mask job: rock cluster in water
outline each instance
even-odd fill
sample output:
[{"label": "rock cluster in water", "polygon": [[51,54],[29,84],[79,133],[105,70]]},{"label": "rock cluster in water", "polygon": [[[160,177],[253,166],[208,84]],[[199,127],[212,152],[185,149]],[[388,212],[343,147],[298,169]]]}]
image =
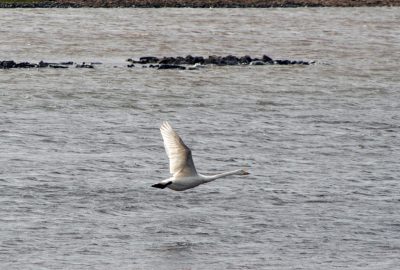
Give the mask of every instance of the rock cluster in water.
[{"label": "rock cluster in water", "polygon": [[72,61],[56,63],[50,63],[42,61],[38,62],[40,63],[20,62],[18,63],[12,60],[7,60],[9,61],[0,61],[0,69],[24,68],[46,68],[65,69],[75,65],[76,68],[94,68],[94,63],[92,63],[88,64],[84,62],[81,64],[76,64]]},{"label": "rock cluster in water", "polygon": [[[283,60],[274,60],[265,54],[259,58],[253,58],[247,55],[242,57],[232,56],[234,55],[222,56],[210,56],[206,57],[189,55],[185,57],[164,57],[160,58],[152,56],[141,57],[137,60],[130,59],[126,60],[130,63],[126,66],[130,68],[137,66],[159,69],[193,70],[208,66],[208,65],[225,66],[248,65],[309,65],[314,63],[314,61],[305,61]],[[40,61],[39,63],[21,62],[16,62],[12,60],[0,61],[0,69],[27,68],[45,68],[66,69],[70,67],[93,69],[95,65],[102,64],[99,62],[84,63],[79,64],[72,61],[65,62],[51,63]]]},{"label": "rock cluster in water", "polygon": [[210,57],[196,56],[189,55],[185,57],[164,57],[160,58],[152,56],[141,57],[137,60],[131,59],[132,58],[126,60],[130,63],[127,67],[135,67],[135,64],[139,64],[143,67],[147,67],[161,69],[190,69],[197,68],[201,66],[210,65],[224,66],[245,65],[309,65],[315,62],[302,61],[284,60],[274,60],[268,56],[264,55],[259,58],[253,58],[247,55],[246,56],[238,57],[233,55],[223,56],[208,56]]}]

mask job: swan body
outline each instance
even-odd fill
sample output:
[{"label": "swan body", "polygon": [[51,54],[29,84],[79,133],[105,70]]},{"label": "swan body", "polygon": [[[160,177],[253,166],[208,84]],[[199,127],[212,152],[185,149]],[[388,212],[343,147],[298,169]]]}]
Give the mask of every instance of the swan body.
[{"label": "swan body", "polygon": [[169,161],[171,177],[151,186],[154,187],[163,189],[167,187],[176,191],[181,191],[195,187],[201,184],[207,183],[220,178],[232,175],[249,175],[247,171],[241,169],[210,176],[202,175],[197,173],[192,157],[191,150],[185,145],[180,137],[173,129],[169,123],[165,121],[160,128],[164,143],[164,145]]}]

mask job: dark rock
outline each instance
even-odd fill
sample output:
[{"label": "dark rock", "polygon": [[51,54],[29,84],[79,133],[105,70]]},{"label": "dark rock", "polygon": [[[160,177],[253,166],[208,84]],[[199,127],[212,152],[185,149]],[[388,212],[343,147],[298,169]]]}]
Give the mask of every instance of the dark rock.
[{"label": "dark rock", "polygon": [[151,56],[147,56],[145,57],[141,57],[139,58],[139,62],[142,64],[155,63],[159,62],[159,58]]},{"label": "dark rock", "polygon": [[162,64],[160,65],[159,65],[158,69],[176,69],[185,70],[186,68],[186,67],[178,65],[170,64]]},{"label": "dark rock", "polygon": [[173,64],[177,65],[188,64],[185,58],[183,57],[178,57],[175,59],[175,63]]},{"label": "dark rock", "polygon": [[250,56],[246,55],[247,56],[244,56],[240,58],[239,59],[239,63],[242,64],[247,65],[251,63],[252,62],[252,58]]},{"label": "dark rock", "polygon": [[195,64],[195,58],[193,56],[189,55],[188,54],[185,58],[186,65],[187,64],[191,65]]},{"label": "dark rock", "polygon": [[303,61],[301,60],[299,61],[295,61],[298,63],[296,64],[303,65],[309,65],[315,62],[312,61],[312,62]]},{"label": "dark rock", "polygon": [[289,60],[275,60],[274,63],[280,65],[290,65],[291,63],[291,61]]},{"label": "dark rock", "polygon": [[20,62],[22,63],[18,63],[14,65],[14,68],[33,68],[38,66],[36,64],[32,64],[28,62]]},{"label": "dark rock", "polygon": [[236,56],[230,55],[227,56],[222,58],[222,64],[227,65],[237,65],[239,64],[239,60]]},{"label": "dark rock", "polygon": [[203,58],[205,57],[199,56],[195,56],[193,60],[193,64],[204,64],[205,59]]},{"label": "dark rock", "polygon": [[309,65],[313,63],[313,61],[309,62],[300,60],[298,61],[292,60],[294,61],[288,60],[275,60],[274,63],[280,65]]},{"label": "dark rock", "polygon": [[50,69],[51,68],[60,69],[66,69],[69,67],[67,66],[56,64],[49,64]]},{"label": "dark rock", "polygon": [[163,57],[159,62],[159,64],[174,65],[176,60],[174,57]]},{"label": "dark rock", "polygon": [[153,68],[158,68],[160,66],[158,65],[151,65],[148,67]]},{"label": "dark rock", "polygon": [[38,63],[38,67],[41,68],[48,67],[49,65],[49,63],[41,61]]},{"label": "dark rock", "polygon": [[263,54],[262,61],[268,63],[273,64],[273,59],[266,55],[264,55]]},{"label": "dark rock", "polygon": [[206,59],[205,60],[204,64],[211,64],[220,65],[222,62],[222,58],[218,56],[217,56],[214,55],[210,56]]},{"label": "dark rock", "polygon": [[15,67],[16,63],[15,62],[11,60],[12,61],[0,61],[0,69],[9,69]]},{"label": "dark rock", "polygon": [[182,64],[191,65],[198,63],[203,64],[205,60],[204,57],[198,56],[187,55],[185,58],[181,57],[178,57],[176,58],[174,63],[172,63],[178,65]]},{"label": "dark rock", "polygon": [[130,64],[126,66],[129,68],[135,67],[135,65],[134,64]]},{"label": "dark rock", "polygon": [[86,64],[84,61],[83,63],[79,65],[79,64],[74,67],[79,68],[86,68],[93,69],[94,67],[94,66],[90,64]]},{"label": "dark rock", "polygon": [[66,61],[68,62],[61,62],[60,65],[71,65],[75,64],[71,61]]}]

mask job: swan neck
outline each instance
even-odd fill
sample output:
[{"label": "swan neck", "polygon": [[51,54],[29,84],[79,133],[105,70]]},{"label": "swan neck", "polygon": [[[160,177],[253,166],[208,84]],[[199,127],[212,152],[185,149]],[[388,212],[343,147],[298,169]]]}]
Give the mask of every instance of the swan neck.
[{"label": "swan neck", "polygon": [[236,171],[231,171],[227,172],[214,175],[208,176],[203,176],[206,182],[212,181],[217,179],[220,178],[225,177],[230,175],[234,175],[239,173],[242,171],[240,170],[234,170]]}]

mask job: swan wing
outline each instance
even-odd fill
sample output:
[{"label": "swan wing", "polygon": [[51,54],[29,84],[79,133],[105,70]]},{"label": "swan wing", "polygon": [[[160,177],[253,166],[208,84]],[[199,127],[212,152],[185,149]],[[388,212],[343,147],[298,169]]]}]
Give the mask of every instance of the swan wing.
[{"label": "swan wing", "polygon": [[166,121],[161,125],[160,129],[163,139],[166,152],[169,159],[170,167],[170,173],[175,177],[184,177],[193,176],[197,175],[197,174],[192,158],[191,150],[187,147],[177,133],[173,129],[169,123]]}]

